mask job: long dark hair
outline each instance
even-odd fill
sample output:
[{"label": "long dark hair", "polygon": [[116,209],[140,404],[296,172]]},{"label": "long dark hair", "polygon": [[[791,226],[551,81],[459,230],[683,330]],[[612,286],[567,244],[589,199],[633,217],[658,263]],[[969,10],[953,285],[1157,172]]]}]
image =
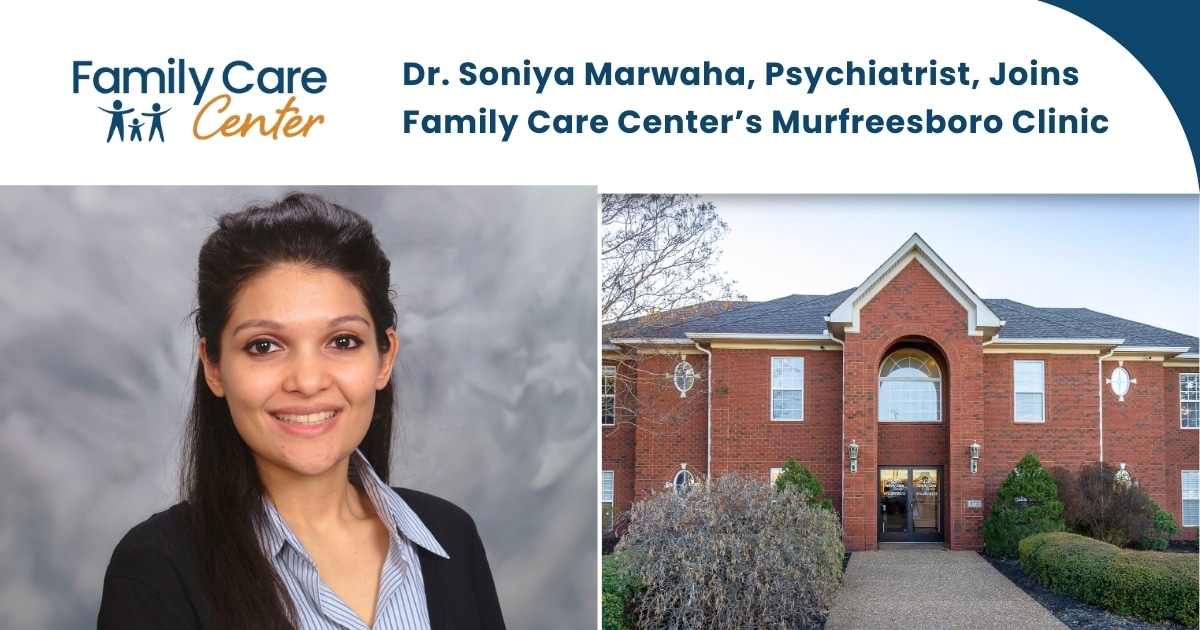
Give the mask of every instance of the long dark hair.
[{"label": "long dark hair", "polygon": [[[192,405],[186,426],[180,488],[188,506],[186,522],[200,565],[210,610],[222,628],[293,628],[293,607],[284,584],[261,549],[256,532],[265,519],[263,505],[264,487],[252,452],[235,429],[226,399],[216,397],[206,383],[202,362],[197,364]],[[198,258],[197,303],[194,318],[197,335],[205,341],[209,360],[219,362],[221,354],[220,339],[239,289],[252,278],[275,265],[290,263],[338,272],[360,290],[373,320],[381,353],[389,349],[387,330],[396,326],[396,313],[391,298],[389,263],[367,219],[352,211],[311,194],[293,193],[275,204],[251,206],[219,217],[217,227],[204,242]],[[359,448],[381,479],[388,481],[395,395],[391,379],[386,387],[377,391],[372,422]]]}]

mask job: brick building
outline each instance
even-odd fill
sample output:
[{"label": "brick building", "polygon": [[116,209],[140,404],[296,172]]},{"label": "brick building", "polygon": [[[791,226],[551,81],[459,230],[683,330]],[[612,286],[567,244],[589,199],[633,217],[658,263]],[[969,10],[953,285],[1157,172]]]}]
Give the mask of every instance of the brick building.
[{"label": "brick building", "polygon": [[1200,357],[1197,338],[1080,308],[1038,308],[1007,300],[983,300],[916,234],[858,287],[831,295],[794,295],[760,303],[708,303],[606,327],[603,349],[602,392],[602,502],[606,511],[625,512],[639,497],[732,472],[769,478],[792,457],[817,474],[842,519],[848,549],[872,550],[882,541],[942,541],[953,549],[982,549],[982,524],[1001,481],[1027,451],[1035,453],[1047,467],[1101,461],[1123,464],[1135,482],[1183,525],[1182,537],[1196,538],[1200,517]]}]

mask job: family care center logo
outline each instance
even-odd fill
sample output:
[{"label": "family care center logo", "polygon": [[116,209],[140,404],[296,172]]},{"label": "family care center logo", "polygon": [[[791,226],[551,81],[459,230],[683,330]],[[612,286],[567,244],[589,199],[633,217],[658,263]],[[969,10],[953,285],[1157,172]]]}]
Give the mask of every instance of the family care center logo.
[{"label": "family care center logo", "polygon": [[[119,67],[97,66],[90,60],[73,60],[73,94],[89,89],[101,98],[94,104],[101,114],[97,114],[97,138],[101,137],[100,129],[107,128],[106,142],[165,142],[168,136],[174,139],[179,132],[168,124],[164,132],[164,119],[171,115],[173,120],[189,116],[186,96],[193,93],[191,136],[200,141],[223,137],[268,137],[272,139],[306,137],[315,126],[325,123],[325,115],[301,113],[296,94],[316,95],[326,90],[327,76],[321,67],[264,67],[260,69],[243,60],[230,61],[218,71],[216,67],[200,68],[188,65],[185,59],[168,58],[166,67]],[[270,115],[235,108],[234,96],[255,92],[268,95],[288,95],[287,101]],[[208,97],[210,86],[221,93]]]}]

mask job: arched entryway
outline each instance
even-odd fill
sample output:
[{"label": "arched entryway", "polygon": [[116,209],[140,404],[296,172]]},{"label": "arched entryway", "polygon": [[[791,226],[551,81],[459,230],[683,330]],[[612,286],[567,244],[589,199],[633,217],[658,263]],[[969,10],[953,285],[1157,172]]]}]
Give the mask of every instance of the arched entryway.
[{"label": "arched entryway", "polygon": [[936,344],[922,338],[905,338],[894,343],[883,355],[879,363],[876,418],[878,425],[879,454],[877,471],[878,491],[878,540],[882,542],[938,542],[946,539],[946,469],[948,462],[948,408],[950,377],[946,358]]}]

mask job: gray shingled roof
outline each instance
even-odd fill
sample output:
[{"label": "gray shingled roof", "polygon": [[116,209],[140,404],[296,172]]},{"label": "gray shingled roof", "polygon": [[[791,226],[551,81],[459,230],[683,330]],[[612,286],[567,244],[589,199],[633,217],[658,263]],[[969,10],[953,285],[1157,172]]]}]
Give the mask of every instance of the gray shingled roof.
[{"label": "gray shingled roof", "polygon": [[786,334],[823,334],[827,332],[825,318],[855,290],[849,289],[832,295],[793,295],[762,303],[755,308],[729,313],[721,318],[695,322],[695,326],[685,332],[700,333]]},{"label": "gray shingled roof", "polygon": [[606,341],[612,338],[634,337],[641,338],[683,338],[686,332],[691,332],[696,323],[718,318],[722,315],[759,305],[761,302],[713,300],[664,312],[647,315],[620,322],[609,323],[603,326],[603,334]]},{"label": "gray shingled roof", "polygon": [[1188,347],[1188,352],[1195,353],[1198,348],[1198,338],[1083,308],[1037,308],[1009,300],[984,300],[1006,323],[1000,332],[1000,338],[1123,338],[1125,346]]},{"label": "gray shingled roof", "polygon": [[[627,335],[643,338],[684,338],[686,333],[729,333],[794,335],[826,333],[827,327],[824,318],[852,293],[852,289],[829,295],[793,295],[765,302],[710,302],[630,322],[641,323],[641,329]],[[1005,299],[983,300],[1005,323],[998,336],[1003,339],[1124,339],[1125,346],[1187,347],[1189,353],[1196,353],[1200,345],[1198,338],[1082,308],[1040,308]],[[606,341],[615,329],[611,323],[604,331]],[[629,331],[629,327],[622,323],[622,330]]]}]

